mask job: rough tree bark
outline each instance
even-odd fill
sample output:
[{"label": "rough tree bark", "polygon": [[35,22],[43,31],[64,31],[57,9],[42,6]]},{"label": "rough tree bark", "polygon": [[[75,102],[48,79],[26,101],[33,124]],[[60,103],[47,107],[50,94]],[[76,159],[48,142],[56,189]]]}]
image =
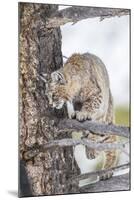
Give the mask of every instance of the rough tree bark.
[{"label": "rough tree bark", "polygon": [[[56,5],[30,4],[26,3],[19,3],[20,22],[19,43],[19,61],[20,65],[19,69],[20,85],[19,84],[20,91],[19,95],[20,113],[20,134],[19,145],[20,159],[25,161],[25,166],[32,193],[34,195],[41,195],[58,194],[74,192],[76,187],[66,186],[65,183],[69,177],[69,174],[75,174],[75,168],[72,168],[72,147],[61,148],[57,148],[46,150],[37,154],[33,151],[30,159],[25,158],[25,154],[28,148],[33,148],[57,138],[58,139],[67,136],[64,134],[56,134],[53,126],[55,118],[62,118],[66,117],[66,111],[63,110],[59,112],[48,109],[48,105],[47,100],[44,94],[45,90],[45,84],[38,78],[40,73],[50,73],[62,66],[63,62],[62,60],[61,43],[61,35],[60,28],[53,28],[49,29],[45,28],[46,20],[52,13],[57,11],[58,6]],[[20,190],[20,196],[24,195]],[[20,187],[21,185],[21,177],[20,179]]]}]

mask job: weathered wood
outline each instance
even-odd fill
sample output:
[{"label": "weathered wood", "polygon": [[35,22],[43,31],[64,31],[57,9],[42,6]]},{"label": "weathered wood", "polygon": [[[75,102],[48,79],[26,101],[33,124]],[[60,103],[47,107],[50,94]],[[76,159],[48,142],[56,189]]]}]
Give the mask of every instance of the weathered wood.
[{"label": "weathered wood", "polygon": [[24,154],[24,156],[26,160],[31,158],[37,155],[41,152],[45,152],[45,150],[47,150],[51,148],[53,148],[53,149],[62,147],[62,148],[75,146],[80,144],[84,145],[89,148],[92,149],[100,150],[100,151],[104,150],[108,150],[119,149],[125,153],[129,156],[127,152],[125,150],[125,145],[127,144],[126,142],[114,143],[99,143],[93,142],[88,139],[82,138],[84,139],[75,139],[65,138],[67,139],[53,140],[43,145],[38,145],[40,146],[30,149],[32,150],[28,149]]},{"label": "weathered wood", "polygon": [[[34,155],[31,159],[25,160],[24,154],[29,148],[33,148],[56,138],[58,139],[58,135],[54,131],[53,122],[55,118],[63,118],[67,115],[63,108],[60,112],[49,109],[47,99],[45,95],[45,83],[38,79],[38,75],[44,73],[50,74],[51,72],[56,70],[63,65],[61,47],[61,35],[60,28],[56,28],[49,30],[45,27],[46,19],[53,13],[57,11],[58,7],[57,5],[26,3],[20,3],[19,6],[20,14],[19,18],[20,22],[19,41],[19,78],[20,84],[19,86],[20,90],[19,94],[20,114],[20,138],[19,142],[20,158],[25,161],[26,170],[33,195],[44,195],[69,193],[70,189],[75,191],[75,186],[72,188],[66,186],[65,183],[68,178],[68,174],[71,172],[75,173],[76,169],[75,166],[72,170],[72,147],[67,147],[59,150],[51,151],[49,149]],[[66,137],[63,133],[64,139]]]},{"label": "weathered wood", "polygon": [[69,22],[71,22],[75,23],[81,20],[89,18],[100,17],[100,20],[104,20],[103,19],[112,17],[116,16],[120,17],[121,16],[130,14],[130,10],[128,9],[110,8],[106,8],[92,7],[74,6],[56,12],[52,14],[51,18],[48,19],[47,22],[46,26],[49,28],[54,27],[58,27],[61,25],[63,25]]},{"label": "weathered wood", "polygon": [[68,182],[69,185],[70,183],[82,180],[88,178],[93,175],[99,175],[100,176],[107,173],[108,172],[112,172],[122,170],[130,167],[130,163],[126,163],[128,164],[125,164],[111,168],[97,171],[87,173],[78,175],[79,176],[73,176]]},{"label": "weathered wood", "polygon": [[104,181],[101,181],[91,185],[86,186],[80,189],[80,192],[83,193],[87,193],[102,192],[119,191],[125,191],[130,190],[130,175],[128,174],[123,174],[125,175],[116,176]]},{"label": "weathered wood", "polygon": [[101,151],[102,150],[116,149],[120,149],[122,150],[125,146],[126,142],[112,143],[99,143],[93,142],[88,139],[82,138],[84,139],[75,139],[65,138],[67,139],[54,140],[41,146],[40,149],[44,150],[50,148],[54,147],[58,147],[75,146],[80,144],[84,145],[89,148],[99,150]]},{"label": "weathered wood", "polygon": [[[130,128],[128,127],[123,126],[119,126],[112,124],[104,124],[87,120],[88,121],[80,122],[76,120],[64,119],[65,120],[60,120],[60,121],[57,125],[59,131],[76,130],[87,130],[91,132],[92,133],[98,134],[100,135],[104,134],[105,135],[116,135],[128,138],[130,135]],[[85,134],[83,131],[83,135],[88,133],[85,132]]]}]

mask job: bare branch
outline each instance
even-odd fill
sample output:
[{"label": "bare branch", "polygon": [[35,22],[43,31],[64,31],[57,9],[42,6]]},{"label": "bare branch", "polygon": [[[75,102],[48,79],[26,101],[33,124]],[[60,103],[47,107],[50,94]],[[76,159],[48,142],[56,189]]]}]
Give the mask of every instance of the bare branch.
[{"label": "bare branch", "polygon": [[67,139],[54,140],[51,142],[49,142],[42,147],[41,148],[42,150],[45,149],[53,147],[59,147],[74,146],[81,144],[87,146],[89,148],[98,150],[102,151],[100,150],[116,149],[123,149],[126,143],[127,142],[117,143],[100,143],[92,142],[88,139],[85,138],[81,139],[76,139],[78,140],[74,139],[66,138]]},{"label": "bare branch", "polygon": [[100,17],[100,20],[104,20],[103,19],[112,17],[117,16],[119,17],[124,15],[128,15],[130,12],[130,10],[128,9],[110,8],[106,8],[92,7],[88,7],[75,6],[71,7],[58,11],[51,16],[48,20],[46,24],[47,29],[48,28],[57,27],[61,25],[63,25],[69,22],[73,22],[73,24],[78,22],[79,21],[84,19],[91,18]]},{"label": "bare branch", "polygon": [[119,149],[123,151],[123,152],[127,154],[127,151],[126,153],[124,146],[125,148],[126,142],[114,143],[98,143],[92,142],[88,139],[85,138],[81,139],[76,139],[78,140],[74,139],[66,138],[67,139],[53,140],[43,145],[40,145],[40,146],[33,149],[31,149],[27,151],[26,151],[24,155],[25,159],[29,159],[35,156],[41,152],[44,152],[46,149],[59,147],[74,146],[81,144],[86,146],[91,149],[94,149],[102,151],[102,150],[115,149]]},{"label": "bare branch", "polygon": [[[92,133],[102,135],[116,135],[124,137],[129,138],[130,127],[119,126],[111,124],[104,124],[96,122],[90,121],[88,121],[80,122],[76,120],[64,119],[65,120],[60,120],[59,124],[57,126],[60,131],[77,130],[87,130],[91,132]],[[83,133],[84,135],[84,132]]]},{"label": "bare branch", "polygon": [[129,168],[130,164],[131,163],[126,163],[128,164],[125,164],[118,166],[108,169],[101,170],[93,172],[85,173],[86,174],[81,174],[77,176],[73,176],[68,182],[68,184],[72,184],[74,182],[80,181],[81,180],[86,179],[92,176],[92,175],[96,175],[101,176],[109,172],[113,172]]},{"label": "bare branch", "polygon": [[130,176],[128,172],[127,174],[116,176],[111,178],[104,181],[100,181],[94,184],[90,185],[82,186],[84,187],[80,188],[80,192],[83,193],[87,192],[89,193],[98,192],[102,192],[119,191],[125,191],[130,190]]}]

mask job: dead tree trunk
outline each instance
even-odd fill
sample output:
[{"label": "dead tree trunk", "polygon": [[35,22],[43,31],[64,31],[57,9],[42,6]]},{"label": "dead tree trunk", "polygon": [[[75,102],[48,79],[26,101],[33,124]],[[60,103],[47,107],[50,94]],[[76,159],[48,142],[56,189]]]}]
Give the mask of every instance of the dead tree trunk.
[{"label": "dead tree trunk", "polygon": [[[46,21],[53,12],[57,11],[58,5],[51,5],[20,3],[19,6],[20,19],[19,42],[19,75],[20,85],[19,83],[20,90],[19,94],[20,114],[20,136],[19,145],[20,159],[25,161],[26,170],[31,189],[33,195],[40,195],[59,194],[75,192],[75,187],[65,185],[69,174],[75,174],[72,168],[72,147],[57,148],[46,150],[35,154],[34,147],[38,147],[40,145],[55,139],[59,139],[67,136],[64,134],[57,135],[54,129],[53,125],[55,119],[58,119],[66,117],[66,111],[63,110],[59,112],[48,109],[47,104],[48,106],[47,100],[44,94],[45,92],[45,84],[38,78],[41,73],[50,73],[63,65],[61,49],[61,35],[60,28],[46,28]],[[33,148],[32,154],[30,158],[26,158],[25,154],[29,148]],[[21,177],[20,179],[20,186],[21,184]],[[22,192],[20,195],[23,196]]]}]

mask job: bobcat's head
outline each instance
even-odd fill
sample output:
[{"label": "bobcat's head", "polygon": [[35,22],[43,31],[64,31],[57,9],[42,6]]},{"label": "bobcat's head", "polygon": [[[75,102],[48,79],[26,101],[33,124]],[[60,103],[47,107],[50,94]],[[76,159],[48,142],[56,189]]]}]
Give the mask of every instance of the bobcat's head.
[{"label": "bobcat's head", "polygon": [[64,75],[60,71],[56,71],[52,73],[50,78],[46,85],[46,94],[48,98],[49,104],[50,106],[54,108],[61,109],[66,101],[67,101],[69,97],[68,98],[67,90],[68,84],[66,80]]}]

